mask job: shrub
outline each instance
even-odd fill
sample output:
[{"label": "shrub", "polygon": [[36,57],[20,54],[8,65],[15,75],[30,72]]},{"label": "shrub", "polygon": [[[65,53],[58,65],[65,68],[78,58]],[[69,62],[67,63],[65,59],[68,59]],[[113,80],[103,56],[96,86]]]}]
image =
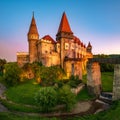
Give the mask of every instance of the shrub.
[{"label": "shrub", "polygon": [[79,80],[79,78],[76,74],[76,76],[72,75],[70,78],[69,83],[70,86],[75,88],[76,87],[83,81]]},{"label": "shrub", "polygon": [[17,85],[20,81],[20,76],[21,70],[17,64],[18,63],[9,63],[5,65],[5,72],[3,76],[3,78],[7,86],[12,86]]},{"label": "shrub", "polygon": [[59,89],[58,96],[58,98],[59,102],[58,100],[59,104],[65,104],[65,109],[68,111],[73,107],[76,102],[76,98],[75,94],[72,93],[70,87],[71,86],[65,85],[63,87]]},{"label": "shrub", "polygon": [[55,88],[49,87],[42,87],[44,88],[40,88],[40,90],[36,93],[35,98],[35,100],[40,107],[43,112],[47,112],[51,111],[54,106],[56,106],[57,102],[57,94],[55,90],[53,89]]},{"label": "shrub", "polygon": [[36,69],[38,70],[35,72],[35,79],[39,82],[40,82],[41,85],[46,86],[51,86],[55,84],[56,82],[56,80],[58,80],[62,79],[64,75],[64,71],[58,66],[55,66],[47,67],[42,66]]}]

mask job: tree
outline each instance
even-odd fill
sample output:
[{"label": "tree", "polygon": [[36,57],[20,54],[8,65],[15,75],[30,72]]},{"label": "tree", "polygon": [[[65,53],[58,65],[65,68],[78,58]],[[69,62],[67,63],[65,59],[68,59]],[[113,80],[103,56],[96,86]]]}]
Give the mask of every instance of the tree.
[{"label": "tree", "polygon": [[20,81],[21,68],[18,68],[20,67],[16,64],[18,63],[9,63],[5,65],[5,72],[3,76],[3,78],[5,82],[8,86],[12,86],[17,85]]},{"label": "tree", "polygon": [[35,98],[35,100],[43,112],[49,112],[55,105],[56,107],[57,101],[57,94],[53,87],[44,87],[40,88],[40,90],[36,93]]}]

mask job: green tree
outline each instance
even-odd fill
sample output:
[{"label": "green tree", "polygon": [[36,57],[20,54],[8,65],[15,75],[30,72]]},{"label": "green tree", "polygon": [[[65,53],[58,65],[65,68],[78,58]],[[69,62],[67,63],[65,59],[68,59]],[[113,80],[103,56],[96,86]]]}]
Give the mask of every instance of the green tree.
[{"label": "green tree", "polygon": [[[114,64],[106,63],[108,64],[104,63],[100,63],[101,68],[101,72],[113,72],[114,70]],[[111,58],[112,57],[113,59],[113,56],[102,54],[97,54],[99,55],[94,55],[94,58]]]},{"label": "green tree", "polygon": [[57,102],[57,94],[53,87],[44,87],[40,88],[40,90],[36,93],[35,98],[35,100],[40,107],[43,112],[47,112],[51,111],[52,108],[56,106]]},{"label": "green tree", "polygon": [[60,104],[65,104],[65,109],[68,111],[73,107],[76,102],[76,95],[71,92],[70,86],[66,85],[63,86],[63,87],[59,89],[58,95],[58,99]]},{"label": "green tree", "polygon": [[12,86],[17,85],[20,81],[21,67],[20,69],[18,65],[17,64],[17,63],[9,63],[5,65],[5,72],[3,78],[5,82],[8,86]]}]

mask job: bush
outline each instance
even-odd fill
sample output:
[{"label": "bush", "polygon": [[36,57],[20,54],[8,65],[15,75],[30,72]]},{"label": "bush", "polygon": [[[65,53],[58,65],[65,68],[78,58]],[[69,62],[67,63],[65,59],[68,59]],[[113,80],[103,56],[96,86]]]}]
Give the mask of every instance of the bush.
[{"label": "bush", "polygon": [[76,102],[76,98],[75,94],[72,93],[70,87],[71,86],[65,85],[63,87],[59,89],[58,96],[58,98],[59,102],[58,100],[59,104],[65,104],[65,109],[68,111],[73,107]]},{"label": "bush", "polygon": [[55,88],[49,87],[42,87],[44,88],[40,88],[40,90],[36,93],[35,98],[35,100],[40,107],[41,109],[41,111],[46,112],[47,112],[51,111],[54,106],[56,106],[57,102],[57,94],[55,90],[53,89]]},{"label": "bush", "polygon": [[56,82],[56,80],[58,80],[62,79],[64,75],[64,71],[58,66],[55,66],[47,67],[42,66],[36,69],[38,70],[35,72],[35,79],[39,82],[40,82],[41,85],[46,86],[51,86],[55,84]]},{"label": "bush", "polygon": [[76,75],[77,76],[72,75],[70,78],[69,83],[70,86],[74,88],[76,88],[82,81],[78,79],[80,78]]},{"label": "bush", "polygon": [[7,86],[12,86],[16,85],[20,82],[20,78],[21,70],[17,64],[18,63],[9,63],[5,65],[5,72],[3,76],[4,82],[5,82]]}]

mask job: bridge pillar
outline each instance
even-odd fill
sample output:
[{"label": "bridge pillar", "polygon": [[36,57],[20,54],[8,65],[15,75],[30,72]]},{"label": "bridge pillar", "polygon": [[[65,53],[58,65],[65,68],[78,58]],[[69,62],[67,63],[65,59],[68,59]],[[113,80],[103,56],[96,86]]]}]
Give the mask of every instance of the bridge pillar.
[{"label": "bridge pillar", "polygon": [[120,64],[115,64],[114,67],[114,74],[113,87],[113,95],[112,99],[115,100],[116,100],[120,99]]},{"label": "bridge pillar", "polygon": [[87,84],[88,90],[90,94],[98,96],[99,94],[100,96],[101,88],[101,75],[100,66],[98,62],[91,62],[93,63],[88,63],[87,66]]}]

